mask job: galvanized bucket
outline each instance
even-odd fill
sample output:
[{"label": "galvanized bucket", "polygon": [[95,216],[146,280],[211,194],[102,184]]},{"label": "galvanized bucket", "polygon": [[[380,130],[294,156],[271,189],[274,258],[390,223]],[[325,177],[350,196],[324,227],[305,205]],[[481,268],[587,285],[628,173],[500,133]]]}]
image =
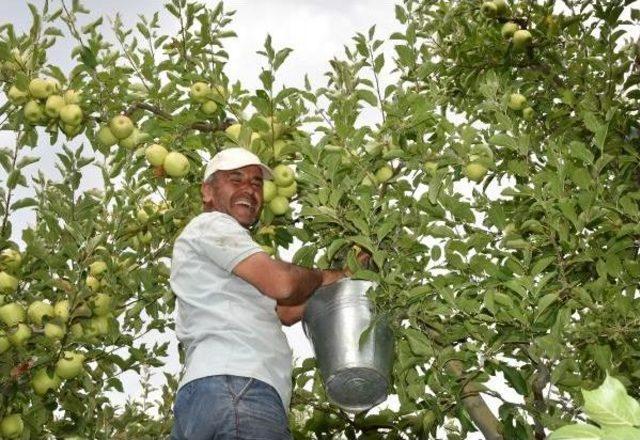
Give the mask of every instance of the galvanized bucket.
[{"label": "galvanized bucket", "polygon": [[330,285],[319,288],[307,305],[303,319],[303,326],[305,333],[312,343],[328,398],[334,403],[346,411],[357,412],[366,410],[382,402],[386,399],[393,359],[394,345],[393,334],[386,320],[378,319],[360,346],[360,336],[374,320],[372,305],[365,293],[374,283],[358,280],[344,279]]}]

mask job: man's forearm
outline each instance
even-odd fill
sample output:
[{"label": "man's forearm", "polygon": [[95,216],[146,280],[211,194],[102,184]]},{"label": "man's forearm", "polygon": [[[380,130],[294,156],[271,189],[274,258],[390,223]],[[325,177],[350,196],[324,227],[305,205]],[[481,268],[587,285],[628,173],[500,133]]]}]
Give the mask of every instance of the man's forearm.
[{"label": "man's forearm", "polygon": [[289,274],[289,279],[288,294],[287,298],[279,299],[277,304],[285,306],[293,306],[302,304],[308,300],[313,294],[317,288],[323,285],[330,284],[345,276],[344,271],[311,269],[300,266],[291,263],[279,262],[285,266]]}]

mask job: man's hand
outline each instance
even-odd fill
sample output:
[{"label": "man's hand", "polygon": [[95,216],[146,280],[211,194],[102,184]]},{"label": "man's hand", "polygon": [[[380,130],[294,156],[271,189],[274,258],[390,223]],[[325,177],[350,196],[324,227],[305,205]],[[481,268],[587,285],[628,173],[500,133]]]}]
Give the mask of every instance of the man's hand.
[{"label": "man's hand", "polygon": [[342,270],[322,270],[322,281],[321,286],[329,285],[339,280],[348,276],[346,271]]}]

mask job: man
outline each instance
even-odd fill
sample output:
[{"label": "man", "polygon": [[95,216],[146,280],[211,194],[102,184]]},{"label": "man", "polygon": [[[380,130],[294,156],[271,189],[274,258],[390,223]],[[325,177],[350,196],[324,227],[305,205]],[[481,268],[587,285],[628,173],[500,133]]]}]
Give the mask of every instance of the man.
[{"label": "man", "polygon": [[186,350],[185,370],[174,405],[175,421],[171,439],[206,440],[247,439],[279,440],[291,438],[288,428],[287,415],[291,393],[292,353],[280,324],[293,325],[301,319],[307,301],[318,287],[332,283],[344,277],[344,271],[315,270],[272,259],[252,240],[248,230],[259,218],[263,200],[263,179],[271,179],[271,171],[252,153],[242,148],[228,148],[215,155],[206,168],[201,189],[204,211],[188,224],[175,242],[173,253],[170,283],[177,297],[176,335]]}]

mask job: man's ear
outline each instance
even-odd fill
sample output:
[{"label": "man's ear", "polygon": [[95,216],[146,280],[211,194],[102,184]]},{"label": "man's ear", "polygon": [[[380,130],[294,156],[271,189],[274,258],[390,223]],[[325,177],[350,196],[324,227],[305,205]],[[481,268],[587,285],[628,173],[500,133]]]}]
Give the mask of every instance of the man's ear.
[{"label": "man's ear", "polygon": [[203,204],[206,205],[210,203],[213,199],[213,190],[212,185],[210,185],[205,182],[204,181],[201,185],[201,192]]}]

